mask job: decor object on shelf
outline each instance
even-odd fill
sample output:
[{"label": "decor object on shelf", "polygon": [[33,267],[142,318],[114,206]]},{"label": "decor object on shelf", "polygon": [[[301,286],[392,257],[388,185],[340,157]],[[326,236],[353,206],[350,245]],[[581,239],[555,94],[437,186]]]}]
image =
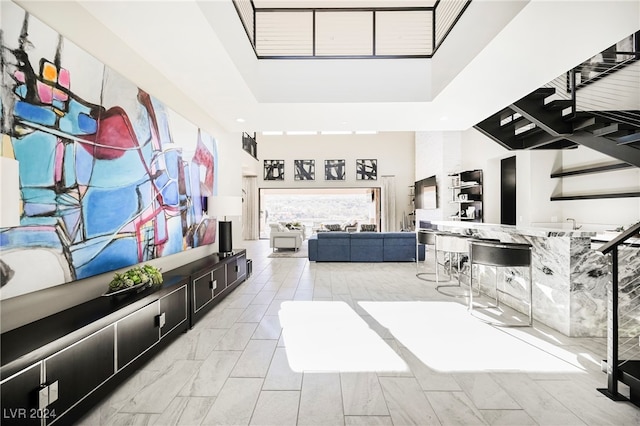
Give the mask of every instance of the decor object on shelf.
[{"label": "decor object on shelf", "polygon": [[377,225],[375,224],[361,224],[360,227],[360,232],[377,232]]},{"label": "decor object on shelf", "polygon": [[356,159],[356,180],[377,180],[377,159]]},{"label": "decor object on shelf", "polygon": [[137,266],[122,273],[115,273],[113,278],[109,285],[109,291],[103,295],[112,295],[121,294],[126,291],[133,291],[135,288],[141,290],[148,287],[162,283],[163,281],[161,270],[153,266],[144,264],[146,265]]},{"label": "decor object on shelf", "polygon": [[210,202],[208,210],[213,217],[224,217],[224,220],[218,220],[219,227],[218,250],[220,254],[225,255],[233,252],[232,233],[232,222],[227,220],[227,216],[242,216],[242,197],[238,196],[216,196],[209,198]]},{"label": "decor object on shelf", "polygon": [[346,162],[343,158],[342,160],[325,160],[325,180],[345,180],[346,176],[345,170]]},{"label": "decor object on shelf", "polygon": [[315,160],[294,160],[294,180],[315,180]]},{"label": "decor object on shelf", "polygon": [[285,176],[285,169],[284,171],[285,164],[285,160],[264,160],[264,180],[271,181],[275,181],[284,180]]}]

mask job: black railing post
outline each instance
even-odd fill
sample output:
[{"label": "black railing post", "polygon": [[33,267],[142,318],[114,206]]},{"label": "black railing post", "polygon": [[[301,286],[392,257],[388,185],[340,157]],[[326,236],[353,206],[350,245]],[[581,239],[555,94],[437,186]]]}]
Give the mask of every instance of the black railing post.
[{"label": "black railing post", "polygon": [[618,377],[619,373],[618,346],[618,334],[619,336],[618,324],[618,247],[614,246],[611,252],[611,259],[610,268],[612,277],[610,290],[608,293],[608,313],[607,336],[607,388],[597,390],[609,397],[610,399],[619,401],[628,399],[618,393]]}]

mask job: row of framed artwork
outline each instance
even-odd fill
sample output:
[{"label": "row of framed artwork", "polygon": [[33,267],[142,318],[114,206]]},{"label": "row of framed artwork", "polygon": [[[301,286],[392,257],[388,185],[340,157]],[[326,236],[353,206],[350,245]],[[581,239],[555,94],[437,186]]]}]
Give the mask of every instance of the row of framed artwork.
[{"label": "row of framed artwork", "polygon": [[[324,172],[325,180],[346,180],[346,160],[342,159],[336,160],[324,160]],[[356,159],[356,180],[377,180],[377,159]],[[264,180],[273,181],[280,181],[285,180],[285,160],[264,160]],[[294,160],[294,180],[298,181],[315,180],[315,160]]]}]

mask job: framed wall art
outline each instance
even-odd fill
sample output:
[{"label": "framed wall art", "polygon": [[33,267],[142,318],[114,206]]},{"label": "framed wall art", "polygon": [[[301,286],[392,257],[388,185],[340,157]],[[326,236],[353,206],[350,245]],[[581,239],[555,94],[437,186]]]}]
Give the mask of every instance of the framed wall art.
[{"label": "framed wall art", "polygon": [[309,180],[315,180],[315,160],[294,160],[294,178],[296,181]]},{"label": "framed wall art", "polygon": [[285,160],[264,160],[264,180],[275,181],[284,180],[285,172],[284,168],[285,164]]},{"label": "framed wall art", "polygon": [[377,159],[356,159],[356,180],[377,180]]},{"label": "framed wall art", "polygon": [[325,160],[325,180],[345,180],[346,175],[345,170],[345,159],[339,160]]}]

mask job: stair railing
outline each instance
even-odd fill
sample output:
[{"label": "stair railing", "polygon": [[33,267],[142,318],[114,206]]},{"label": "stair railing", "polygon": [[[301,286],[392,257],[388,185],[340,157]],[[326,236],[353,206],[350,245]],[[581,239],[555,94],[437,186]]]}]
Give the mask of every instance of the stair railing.
[{"label": "stair railing", "polygon": [[[605,255],[610,254],[611,286],[608,292],[607,357],[606,367],[607,377],[607,388],[597,389],[601,392],[613,400],[626,400],[628,399],[618,392],[618,382],[620,375],[620,367],[629,360],[620,361],[619,345],[620,320],[619,309],[619,247],[632,237],[636,235],[640,232],[640,222],[638,222],[612,240],[600,247],[598,251]],[[632,342],[638,337],[634,336],[622,345],[631,343],[630,348],[637,347],[637,343]],[[638,281],[639,277],[635,277],[628,285]],[[639,304],[636,308],[640,308]]]}]

